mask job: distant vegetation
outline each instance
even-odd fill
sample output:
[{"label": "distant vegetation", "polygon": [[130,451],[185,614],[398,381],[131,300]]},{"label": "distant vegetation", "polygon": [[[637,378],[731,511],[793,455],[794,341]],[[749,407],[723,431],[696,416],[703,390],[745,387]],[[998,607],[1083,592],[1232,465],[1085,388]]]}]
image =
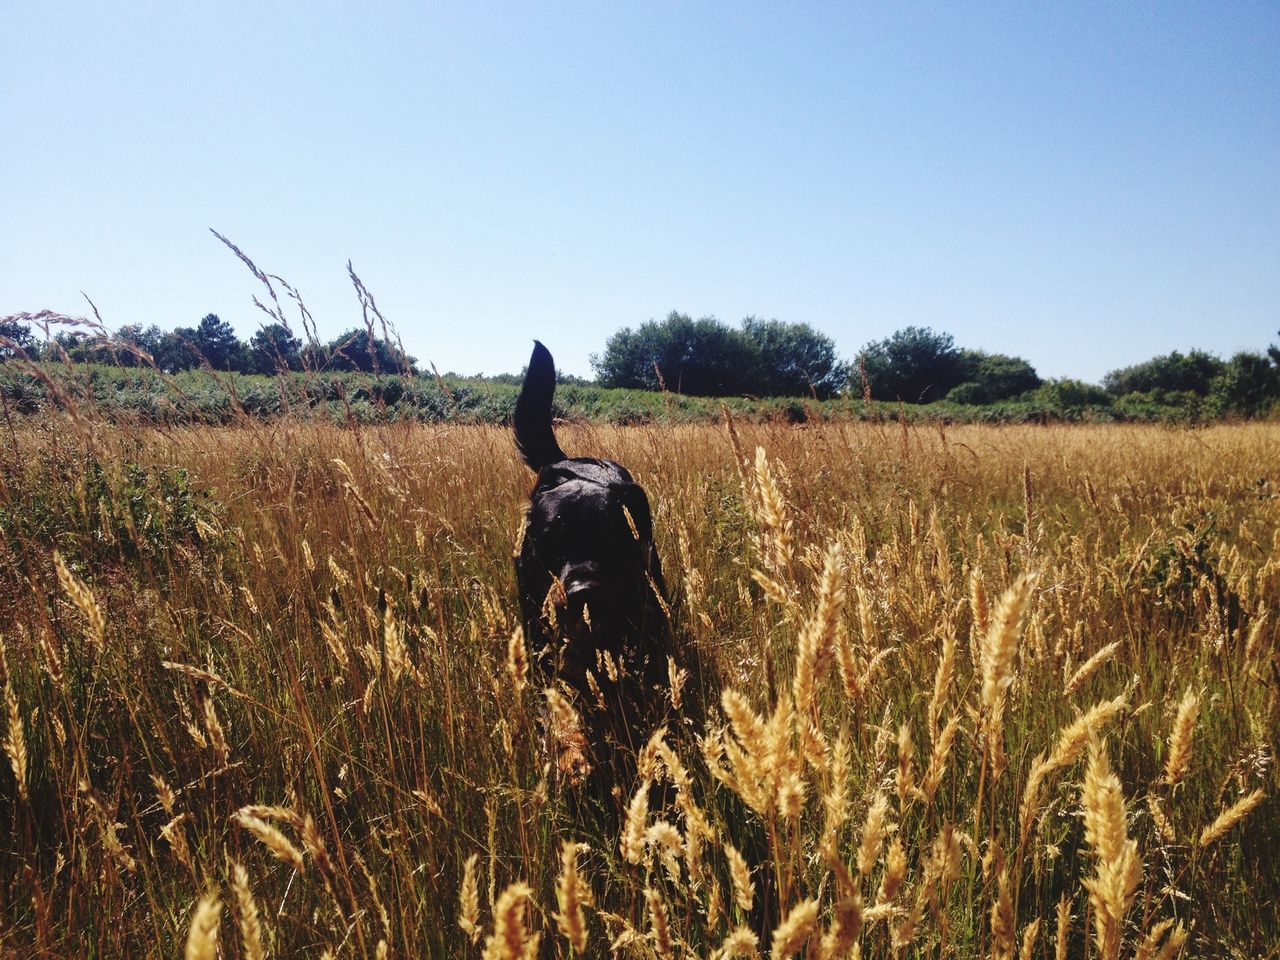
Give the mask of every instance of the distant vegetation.
[{"label": "distant vegetation", "polygon": [[648,321],[635,330],[626,327],[609,337],[604,353],[591,358],[601,386],[673,391],[696,396],[811,396],[816,399],[830,399],[846,388],[850,369],[837,357],[835,341],[805,325],[747,317],[736,331],[711,317],[692,320],[688,315],[672,312],[663,322]]},{"label": "distant vegetation", "polygon": [[[1100,386],[1069,379],[1043,380],[1028,360],[1019,357],[958,347],[950,334],[913,326],[864,345],[851,361],[840,359],[834,340],[807,325],[748,317],[736,329],[710,316],[697,319],[674,311],[664,319],[618,330],[591,359],[596,381],[566,376],[559,415],[624,423],[662,419],[691,421],[717,418],[724,400],[741,416],[794,420],[896,416],[960,421],[1141,420],[1196,422],[1229,417],[1258,419],[1280,407],[1280,348],[1238,353],[1226,360],[1204,351],[1174,352],[1108,373]],[[98,323],[47,313],[0,318],[0,394],[20,411],[30,411],[65,391],[113,416],[224,422],[239,416],[268,417],[303,410],[360,422],[394,419],[502,422],[510,417],[522,372],[488,377],[424,374],[380,315],[366,311],[366,324],[321,342],[304,308],[305,341],[291,329],[277,306],[267,311],[271,318],[246,343],[215,313],[172,331],[130,325],[111,333]]]},{"label": "distant vegetation", "polygon": [[150,367],[166,374],[207,367],[215,371],[270,375],[283,372],[325,369],[337,371],[414,372],[416,360],[388,336],[379,337],[370,330],[354,328],[327,342],[314,341],[305,345],[285,323],[266,323],[246,343],[238,338],[232,326],[214,314],[208,314],[194,327],[179,327],[167,332],[155,326],[125,325],[113,334],[93,326],[63,330],[41,341],[33,334],[30,324],[13,317],[0,319],[0,359],[24,354],[32,359],[68,360],[75,363],[97,363],[127,368]]}]

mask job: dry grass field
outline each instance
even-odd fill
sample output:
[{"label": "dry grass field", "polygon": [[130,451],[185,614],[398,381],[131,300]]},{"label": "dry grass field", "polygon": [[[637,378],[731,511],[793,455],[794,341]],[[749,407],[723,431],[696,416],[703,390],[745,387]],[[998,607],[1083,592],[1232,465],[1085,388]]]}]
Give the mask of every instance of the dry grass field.
[{"label": "dry grass field", "polygon": [[635,779],[609,794],[570,761],[585,704],[548,694],[520,639],[511,555],[531,479],[502,428],[398,425],[357,429],[286,421],[241,427],[133,429],[50,416],[5,425],[0,442],[0,682],[0,957],[734,957],[1274,957],[1280,943],[1280,776],[1280,427],[919,427],[885,424],[563,427],[560,442],[571,455],[606,455],[629,466],[652,498],[677,635],[703,666],[680,676],[665,729],[636,731]]}]

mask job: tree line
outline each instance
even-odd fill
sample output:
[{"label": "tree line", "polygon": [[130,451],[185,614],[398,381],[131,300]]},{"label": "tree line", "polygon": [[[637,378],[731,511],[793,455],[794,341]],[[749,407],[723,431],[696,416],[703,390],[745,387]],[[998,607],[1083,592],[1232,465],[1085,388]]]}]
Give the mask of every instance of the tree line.
[{"label": "tree line", "polygon": [[1225,360],[1204,351],[1175,352],[1108,373],[1100,386],[1069,379],[1043,381],[1029,361],[1015,356],[959,347],[951,334],[911,325],[884,339],[869,341],[848,361],[839,358],[834,340],[806,325],[748,317],[735,329],[710,316],[696,320],[674,311],[665,318],[618,331],[609,338],[603,352],[590,358],[601,386],[662,389],[699,396],[812,396],[821,400],[846,393],[881,402],[925,403],[942,400],[965,405],[988,405],[1030,397],[1057,406],[1109,405],[1115,399],[1129,397],[1194,413],[1258,415],[1280,400],[1280,347],[1270,346],[1267,353],[1243,351]]},{"label": "tree line", "polygon": [[[1105,406],[1124,397],[1196,416],[1232,414],[1255,416],[1280,403],[1280,348],[1272,344],[1265,353],[1242,351],[1225,360],[1206,351],[1174,352],[1106,373],[1101,386],[1068,379],[1044,381],[1027,359],[960,347],[950,334],[911,325],[884,339],[869,341],[849,361],[840,357],[833,339],[805,324],[748,316],[735,328],[715,318],[672,312],[665,318],[618,330],[590,360],[599,386],[664,391],[702,397],[810,397],[821,400],[843,395],[884,402],[928,403],[941,400],[970,406],[1034,400],[1062,407]],[[283,323],[264,324],[247,342],[239,339],[230,325],[211,313],[194,326],[165,332],[156,327],[126,326],[110,337],[103,332],[63,331],[42,344],[27,325],[13,319],[0,320],[0,359],[15,352],[126,366],[151,365],[170,373],[203,366],[222,371],[264,374],[308,370],[414,373],[416,361],[386,336],[376,337],[372,328],[354,328],[327,342],[301,341]]]},{"label": "tree line", "polygon": [[195,327],[179,327],[167,332],[156,326],[126,325],[113,334],[63,329],[44,343],[34,335],[29,325],[12,319],[0,320],[0,360],[21,350],[31,359],[69,359],[74,362],[105,363],[123,367],[152,366],[169,373],[207,366],[217,371],[273,375],[280,372],[320,370],[371,372],[415,372],[416,359],[405,354],[400,345],[365,328],[353,328],[326,342],[301,340],[281,322],[262,325],[247,342],[238,337],[231,325],[212,313],[203,317]]}]

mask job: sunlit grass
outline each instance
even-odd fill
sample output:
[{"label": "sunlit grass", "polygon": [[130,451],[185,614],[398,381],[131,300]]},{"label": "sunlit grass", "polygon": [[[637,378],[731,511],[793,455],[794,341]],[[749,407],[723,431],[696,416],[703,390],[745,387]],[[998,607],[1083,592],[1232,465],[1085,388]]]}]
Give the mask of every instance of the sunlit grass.
[{"label": "sunlit grass", "polygon": [[1178,431],[1153,427],[916,427],[893,424],[565,427],[564,449],[624,462],[649,492],[680,639],[706,666],[681,692],[710,718],[709,730],[673,719],[640,758],[640,777],[668,787],[594,798],[565,782],[543,734],[543,678],[518,687],[507,667],[518,612],[510,557],[531,479],[504,428],[401,425],[357,429],[287,421],[222,428],[131,429],[53,415],[14,423],[4,437],[0,495],[0,597],[5,713],[0,793],[0,945],[21,955],[175,956],[216,943],[223,956],[480,956],[510,956],[539,934],[541,955],[712,956],[720,947],[862,956],[1042,956],[1123,955],[1173,949],[1186,933],[1195,956],[1264,953],[1277,945],[1277,651],[1280,592],[1280,426],[1254,425]]}]

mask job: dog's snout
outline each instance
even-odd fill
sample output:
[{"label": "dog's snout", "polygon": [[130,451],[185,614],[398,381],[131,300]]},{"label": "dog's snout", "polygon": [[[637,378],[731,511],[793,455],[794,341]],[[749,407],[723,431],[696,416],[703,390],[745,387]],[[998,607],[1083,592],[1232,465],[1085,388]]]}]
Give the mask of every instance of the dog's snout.
[{"label": "dog's snout", "polygon": [[579,580],[566,587],[566,596],[571,602],[575,600],[584,599],[600,589],[601,584],[594,580]]},{"label": "dog's snout", "polygon": [[561,578],[566,597],[571,603],[585,601],[593,594],[599,591],[603,584],[598,564],[591,562],[585,562],[566,567]]}]

